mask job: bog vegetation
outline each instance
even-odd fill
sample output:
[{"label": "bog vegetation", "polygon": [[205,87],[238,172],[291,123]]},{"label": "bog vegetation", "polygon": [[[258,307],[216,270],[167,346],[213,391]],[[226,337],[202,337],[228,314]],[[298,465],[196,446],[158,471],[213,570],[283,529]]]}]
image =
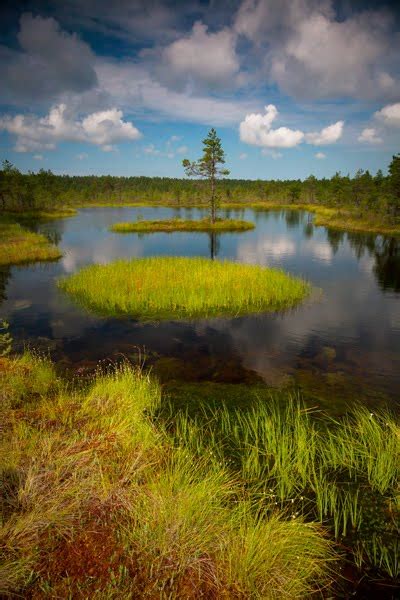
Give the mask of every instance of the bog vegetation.
[{"label": "bog vegetation", "polygon": [[30,231],[24,228],[19,224],[7,221],[0,222],[0,265],[25,263],[28,262],[52,260],[58,259],[62,255],[58,248],[49,242],[45,236]]},{"label": "bog vegetation", "polygon": [[396,578],[400,572],[395,522],[398,515],[399,428],[392,416],[385,413],[371,415],[360,407],[339,422],[325,422],[289,399],[285,411],[274,401],[249,411],[228,412],[225,408],[190,418],[183,412],[170,421],[160,406],[161,388],[147,375],[126,364],[74,385],[64,383],[47,360],[27,354],[1,359],[1,468],[0,534],[1,548],[0,594],[14,594],[25,597],[124,598],[226,598],[251,599],[306,598],[332,584],[343,584],[339,569],[350,559],[355,568],[367,566],[375,575]]},{"label": "bog vegetation", "polygon": [[225,315],[229,316],[264,311],[275,311],[295,306],[311,292],[310,286],[302,280],[288,275],[281,271],[264,267],[228,262],[211,261],[204,258],[162,257],[152,257],[127,260],[119,260],[106,265],[91,265],[65,278],[59,279],[59,286],[86,307],[105,315],[128,315],[142,319],[149,319],[206,317]]},{"label": "bog vegetation", "polygon": [[166,220],[147,220],[143,221],[139,220],[135,222],[126,222],[116,223],[111,226],[110,230],[117,233],[127,233],[136,232],[140,233],[186,231],[215,231],[219,232],[228,231],[242,231],[254,229],[255,225],[251,222],[241,220],[227,219],[217,219],[213,222],[209,219],[190,220],[176,219]]}]

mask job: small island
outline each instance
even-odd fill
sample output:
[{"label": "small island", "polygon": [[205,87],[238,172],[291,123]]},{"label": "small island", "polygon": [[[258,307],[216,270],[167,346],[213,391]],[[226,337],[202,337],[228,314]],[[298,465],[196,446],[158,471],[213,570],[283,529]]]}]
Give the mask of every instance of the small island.
[{"label": "small island", "polygon": [[141,221],[116,223],[111,226],[110,230],[117,233],[131,233],[135,232],[139,233],[168,232],[208,231],[227,232],[243,231],[250,230],[255,228],[255,224],[251,222],[242,220],[222,219],[217,219],[213,222],[207,218],[199,220],[186,220],[175,218],[167,220],[145,220]]},{"label": "small island", "polygon": [[225,261],[214,261],[204,258],[164,257],[152,257],[117,261],[104,265],[92,265],[84,268],[70,276],[59,279],[58,286],[76,299],[81,305],[101,315],[128,316],[144,320],[199,318],[222,316],[234,316],[253,313],[277,311],[293,307],[310,294],[311,286],[301,279],[289,275],[280,270]]},{"label": "small island", "polygon": [[0,265],[17,264],[40,261],[49,261],[59,259],[62,255],[59,249],[48,240],[44,235],[33,232],[23,228],[20,224],[11,222],[0,223]]}]

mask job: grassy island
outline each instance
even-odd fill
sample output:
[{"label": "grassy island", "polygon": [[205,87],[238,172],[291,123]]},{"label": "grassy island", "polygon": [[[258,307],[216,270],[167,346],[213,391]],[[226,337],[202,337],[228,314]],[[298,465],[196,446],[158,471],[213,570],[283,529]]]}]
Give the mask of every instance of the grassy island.
[{"label": "grassy island", "polygon": [[24,228],[20,224],[9,222],[2,222],[0,225],[0,265],[25,263],[30,262],[54,260],[60,258],[62,254],[57,247],[50,243],[47,238],[43,235],[32,232]]},{"label": "grassy island", "polygon": [[220,316],[230,316],[258,312],[275,311],[295,306],[312,291],[308,283],[277,270],[258,266],[226,262],[213,261],[203,258],[163,257],[153,257],[127,260],[119,260],[107,265],[91,265],[70,276],[59,280],[59,286],[87,308],[104,315],[127,315],[143,319],[186,318]]},{"label": "grassy island", "polygon": [[242,231],[254,229],[255,225],[251,222],[241,220],[223,219],[216,219],[214,223],[209,219],[193,220],[171,219],[169,220],[152,220],[116,223],[110,227],[111,231],[119,233],[142,232],[150,233],[155,232],[196,231],[215,231],[219,232],[230,231]]}]

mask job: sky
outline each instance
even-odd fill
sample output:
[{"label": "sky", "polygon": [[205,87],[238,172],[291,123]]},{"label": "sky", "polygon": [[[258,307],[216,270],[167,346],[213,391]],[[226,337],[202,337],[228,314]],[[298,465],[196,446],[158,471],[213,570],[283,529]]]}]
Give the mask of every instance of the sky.
[{"label": "sky", "polygon": [[385,172],[392,156],[400,151],[400,3],[387,1],[327,0],[174,0],[27,0],[8,2],[3,0],[0,15],[0,160],[8,159],[22,171],[48,169],[58,174],[98,174],[184,177],[182,158],[196,159],[201,156],[202,141],[211,127],[215,127],[226,152],[226,165],[233,178],[264,179],[295,179],[309,176],[330,177],[337,171],[353,175],[359,168]]}]

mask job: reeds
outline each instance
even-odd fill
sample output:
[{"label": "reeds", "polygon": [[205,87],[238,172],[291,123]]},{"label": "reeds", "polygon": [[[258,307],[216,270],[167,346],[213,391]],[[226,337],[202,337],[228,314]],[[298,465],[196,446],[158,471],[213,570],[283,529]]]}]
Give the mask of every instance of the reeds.
[{"label": "reeds", "polygon": [[129,315],[142,319],[185,318],[206,317],[223,315],[232,316],[249,313],[279,310],[295,306],[309,294],[311,289],[306,282],[277,270],[258,266],[227,262],[213,261],[203,258],[163,257],[153,257],[140,259],[119,260],[107,265],[92,265],[66,278],[59,280],[58,285],[85,307],[105,315]]}]

